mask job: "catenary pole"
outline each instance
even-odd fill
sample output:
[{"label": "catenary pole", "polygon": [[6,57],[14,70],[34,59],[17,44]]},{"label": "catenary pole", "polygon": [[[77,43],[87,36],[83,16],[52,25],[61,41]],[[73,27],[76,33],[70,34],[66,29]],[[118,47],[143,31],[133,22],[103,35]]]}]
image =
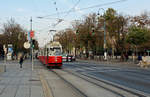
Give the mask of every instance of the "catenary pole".
[{"label": "catenary pole", "polygon": [[[104,32],[104,60],[107,60],[107,56],[106,43],[106,20],[104,16],[104,26],[103,24]],[[105,14],[105,10],[102,8],[101,7],[98,11],[98,15],[99,14],[99,10],[103,10],[103,14]]]},{"label": "catenary pole", "polygon": [[[33,40],[31,36],[29,37],[31,38],[30,42],[31,44],[30,48],[31,54],[32,66],[32,72],[33,70],[34,61],[32,60],[34,60],[33,55],[33,45],[32,40]],[[31,35],[32,29],[32,18],[31,16],[30,22],[31,26],[30,24],[30,34]]]}]

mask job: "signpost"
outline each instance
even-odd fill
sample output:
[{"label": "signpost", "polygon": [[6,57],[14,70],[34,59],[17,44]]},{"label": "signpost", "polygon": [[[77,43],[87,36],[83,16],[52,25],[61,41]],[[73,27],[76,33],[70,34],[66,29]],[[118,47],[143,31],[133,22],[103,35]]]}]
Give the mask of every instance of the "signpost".
[{"label": "signpost", "polygon": [[[31,46],[32,54],[32,72],[33,70],[33,63],[34,65],[33,60],[33,45],[32,40],[34,36],[34,32],[31,28],[30,34],[31,42],[30,48]],[[32,23],[32,22],[31,21],[31,23]]]}]

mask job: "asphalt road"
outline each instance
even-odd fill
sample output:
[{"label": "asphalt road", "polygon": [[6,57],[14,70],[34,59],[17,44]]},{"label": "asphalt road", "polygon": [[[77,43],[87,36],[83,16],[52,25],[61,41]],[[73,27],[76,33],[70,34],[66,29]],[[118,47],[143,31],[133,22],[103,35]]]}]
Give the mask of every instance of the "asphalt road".
[{"label": "asphalt road", "polygon": [[150,68],[146,69],[141,69],[137,67],[123,66],[120,63],[119,65],[105,64],[103,62],[103,64],[83,62],[72,62],[68,63],[64,63],[64,69],[67,69],[78,73],[95,77],[98,79],[102,79],[122,86],[130,89],[133,90],[143,93],[150,94]]}]

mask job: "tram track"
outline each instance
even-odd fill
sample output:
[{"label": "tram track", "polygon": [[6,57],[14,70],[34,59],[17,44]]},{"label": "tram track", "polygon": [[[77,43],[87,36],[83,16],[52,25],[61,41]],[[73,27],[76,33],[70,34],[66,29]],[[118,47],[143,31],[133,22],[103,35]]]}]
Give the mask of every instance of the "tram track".
[{"label": "tram track", "polygon": [[46,78],[45,80],[44,75],[42,71],[40,71],[39,74],[40,80],[42,84],[43,89],[44,97],[54,97],[54,96],[49,84],[48,85]]},{"label": "tram track", "polygon": [[82,96],[80,97],[88,97],[86,94],[81,91],[70,82],[64,78],[59,74],[53,70],[50,70],[60,78],[62,79],[60,80],[62,80],[69,86],[74,90],[80,95]]},{"label": "tram track", "polygon": [[[119,93],[108,88],[106,88],[103,86],[89,80],[90,79],[85,79],[85,78],[77,75],[73,73],[66,70],[62,70],[60,71],[66,72],[72,75],[82,79],[83,80],[92,84],[95,86],[99,87],[99,89],[103,89],[112,93],[116,95],[116,97],[127,97]],[[63,77],[62,78],[61,73],[60,75],[57,71],[53,70],[51,71],[53,72],[60,77],[66,82],[70,84],[72,85],[70,86],[76,87],[71,83],[73,82],[70,82]],[[80,91],[77,87],[76,90],[77,90],[81,93],[83,93],[81,89]],[[88,97],[88,96],[84,96],[87,94],[83,94],[85,95],[80,97]],[[91,96],[89,96],[89,97],[90,97]]]},{"label": "tram track", "polygon": [[[68,70],[62,70],[64,71],[79,77],[84,79],[88,81],[88,80],[83,77],[84,75],[86,78],[90,78],[103,83],[111,86],[124,91],[134,95],[137,97],[149,97],[150,95],[146,93],[133,89],[128,88],[124,86],[117,84],[114,83],[103,79],[98,78],[94,76],[85,74],[80,72],[78,73]],[[84,70],[84,67],[78,66],[72,65],[76,67],[83,68]],[[99,86],[98,84],[94,82],[94,84],[98,85]],[[87,66],[85,67],[89,67],[91,66]],[[125,95],[124,97],[126,97]]]},{"label": "tram track", "polygon": [[[82,97],[92,97],[94,96],[90,96],[85,93],[79,88],[75,85],[69,80],[67,79],[63,76],[61,75],[64,75],[58,72],[59,71],[64,72],[69,74],[73,76],[75,76],[82,79],[83,80],[92,84],[99,87],[100,88],[102,88],[114,94],[118,95],[120,95],[115,97],[149,97],[149,94],[147,94],[137,90],[137,91],[133,89],[130,89],[126,87],[110,82],[109,81],[97,78],[94,76],[85,74],[81,72],[79,73],[77,73],[68,69],[45,69],[48,70],[54,74],[58,77],[66,84],[70,87],[79,94],[83,96],[79,96]],[[76,66],[84,69],[82,65],[82,67],[78,66]],[[49,82],[48,85],[50,86]],[[87,67],[89,67],[88,65]]]},{"label": "tram track", "polygon": [[[52,73],[62,80],[62,82],[66,84],[68,88],[69,87],[77,94],[75,95],[80,95],[77,97],[89,97],[77,88],[71,83],[65,79],[53,70],[51,68],[51,70],[47,68],[43,68],[48,72],[46,73]],[[41,82],[43,85],[44,83],[43,88],[47,88],[45,89],[44,90],[45,94],[44,92],[45,97],[55,97],[54,92],[54,90],[50,87],[52,86],[48,83],[48,79],[45,78],[43,71],[39,73]],[[51,93],[48,93],[49,92]]]}]

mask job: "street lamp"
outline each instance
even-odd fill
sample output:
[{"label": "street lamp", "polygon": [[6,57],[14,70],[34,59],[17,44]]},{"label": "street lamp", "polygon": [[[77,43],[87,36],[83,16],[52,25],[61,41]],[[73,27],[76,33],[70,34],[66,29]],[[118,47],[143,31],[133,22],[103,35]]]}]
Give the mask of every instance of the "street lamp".
[{"label": "street lamp", "polygon": [[[106,45],[106,21],[104,16],[104,27],[103,25],[104,29],[104,60],[107,60],[107,56]],[[104,15],[105,14],[105,10],[102,8],[101,7],[98,11],[98,15],[100,15],[99,12],[101,10],[103,10]]]}]

